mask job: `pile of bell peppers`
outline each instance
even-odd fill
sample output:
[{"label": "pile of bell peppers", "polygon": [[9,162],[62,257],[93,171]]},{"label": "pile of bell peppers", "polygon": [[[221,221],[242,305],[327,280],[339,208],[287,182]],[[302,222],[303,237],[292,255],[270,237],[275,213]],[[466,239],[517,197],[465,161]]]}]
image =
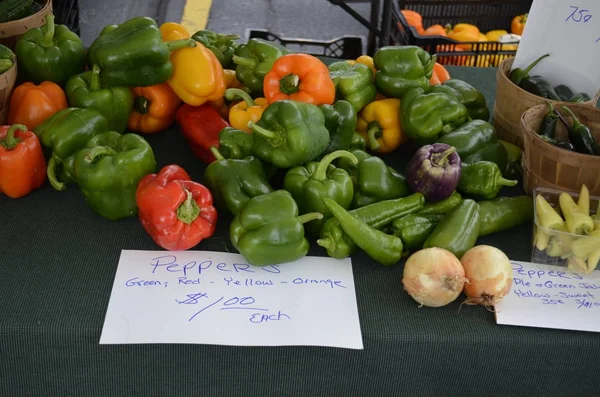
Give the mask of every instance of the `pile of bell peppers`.
[{"label": "pile of bell peppers", "polygon": [[[158,26],[152,18],[138,17],[104,28],[86,52],[80,38],[49,15],[44,26],[30,30],[18,41],[15,51],[25,82],[12,93],[7,126],[0,130],[0,190],[11,197],[22,197],[47,182],[58,192],[76,186],[92,212],[113,221],[136,216],[155,243],[166,250],[188,250],[214,234],[218,217],[230,221],[230,242],[253,266],[295,261],[308,253],[311,240],[334,258],[345,258],[360,248],[382,265],[394,265],[408,252],[433,243],[457,251],[482,234],[481,219],[487,219],[486,234],[516,226],[530,218],[529,200],[496,198],[507,177],[518,176],[521,150],[497,139],[484,96],[474,86],[451,77],[447,70],[423,49],[413,46],[383,47],[372,57],[336,61],[328,65],[313,55],[293,52],[279,44],[256,38],[240,45],[239,37],[204,30],[191,34],[182,25],[170,22]],[[436,142],[452,145],[463,161],[463,175],[455,193],[441,202],[427,202],[422,193],[412,190],[402,171],[388,166],[380,155],[393,153],[409,140],[420,145]],[[143,136],[167,131],[176,122],[192,153],[205,165],[203,180],[195,181],[175,161],[159,168],[151,145]],[[454,241],[462,234],[470,238]]]}]

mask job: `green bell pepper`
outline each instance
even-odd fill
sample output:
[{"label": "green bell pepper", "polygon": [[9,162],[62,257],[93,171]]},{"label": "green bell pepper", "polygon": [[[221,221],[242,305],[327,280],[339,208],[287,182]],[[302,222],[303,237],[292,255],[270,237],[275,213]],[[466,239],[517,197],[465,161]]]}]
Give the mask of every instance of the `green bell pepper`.
[{"label": "green bell pepper", "polygon": [[357,113],[368,104],[374,100],[378,91],[373,83],[373,73],[370,68],[366,65],[359,63],[352,65],[345,61],[338,61],[329,65],[330,76],[333,81],[336,88],[336,98],[345,100],[351,103]]},{"label": "green bell pepper", "polygon": [[272,103],[264,110],[260,119],[257,123],[250,122],[248,126],[252,129],[253,145],[254,154],[262,160],[279,168],[290,168],[313,160],[322,154],[326,149],[330,142],[329,132],[325,126],[325,116],[318,106],[312,104],[290,100],[280,100]]},{"label": "green bell pepper", "polygon": [[11,68],[14,64],[16,60],[16,56],[12,50],[4,45],[0,44],[0,74],[4,73]]},{"label": "green bell pepper", "polygon": [[503,176],[510,179],[521,179],[523,174],[521,164],[522,154],[523,152],[520,147],[506,141],[498,140],[504,147],[507,154],[507,165],[503,172]]},{"label": "green bell pepper", "polygon": [[319,162],[311,162],[304,166],[294,167],[287,172],[284,179],[283,188],[290,193],[299,206],[300,213],[318,212],[323,215],[323,219],[311,222],[305,226],[307,233],[313,236],[318,236],[325,219],[331,217],[331,213],[323,203],[323,199],[327,197],[334,200],[345,209],[349,208],[352,202],[354,194],[354,187],[351,178],[345,170],[334,166],[330,163],[339,158],[343,157],[356,164],[359,160],[348,151],[338,150],[327,155]]},{"label": "green bell pepper", "polygon": [[251,198],[239,214],[235,216],[230,225],[230,239],[232,244],[250,265],[261,266],[295,261],[305,256],[309,249],[309,242],[305,237],[304,223],[322,218],[321,214],[317,213],[299,214],[298,206],[288,191],[278,190],[273,192]]},{"label": "green bell pepper", "polygon": [[458,97],[467,109],[471,119],[476,119],[488,121],[490,117],[490,112],[486,102],[485,96],[478,90],[463,80],[454,79],[450,79],[441,84],[451,88],[455,91]]},{"label": "green bell pepper", "polygon": [[[396,219],[421,210],[424,206],[425,199],[421,193],[415,193],[409,196],[392,200],[386,200],[349,211],[348,212],[351,216],[358,220],[375,229],[380,230],[391,223]],[[350,256],[356,251],[357,246],[352,240],[344,231],[339,222],[334,216],[324,221],[317,244],[325,248],[329,256],[333,258],[342,259]]]},{"label": "green bell pepper", "polygon": [[479,213],[481,222],[479,235],[483,236],[511,229],[518,226],[532,221],[534,212],[533,205],[533,199],[528,196],[517,196],[515,197],[500,197],[493,200],[483,201],[478,202],[479,208]]},{"label": "green bell pepper", "polygon": [[[52,186],[57,190],[64,190],[67,183],[74,183],[74,177],[71,172],[73,159],[68,159],[82,149],[93,136],[107,131],[108,123],[105,117],[97,111],[92,109],[67,108],[60,111],[47,119],[33,130],[46,150],[46,154],[49,159],[47,167],[47,175]],[[57,168],[64,162],[68,162],[67,167],[63,167],[59,177],[57,177]]]},{"label": "green bell pepper", "polygon": [[241,38],[237,35],[231,35],[219,34],[209,30],[201,30],[193,34],[192,38],[202,44],[214,54],[224,69],[229,69],[232,65],[232,58],[235,51],[238,47],[238,45],[235,41]]},{"label": "green bell pepper", "polygon": [[55,16],[50,14],[46,16],[46,23],[42,26],[28,30],[16,43],[15,50],[18,59],[19,73],[21,79],[39,84],[44,81],[51,81],[61,86],[65,85],[70,77],[85,70],[85,47],[80,37],[64,25],[54,25]]},{"label": "green bell pepper", "polygon": [[288,49],[276,43],[257,38],[251,38],[246,44],[239,47],[236,51],[232,58],[234,64],[236,64],[236,77],[242,84],[254,93],[261,93],[263,90],[263,82],[266,75],[272,68],[275,60],[284,55],[291,53]]},{"label": "green bell pepper", "polygon": [[401,218],[394,220],[392,224],[392,233],[401,238],[405,248],[410,251],[418,250],[422,248],[424,243],[435,228],[444,217],[442,214],[420,214],[410,214]]},{"label": "green bell pepper", "polygon": [[105,27],[91,45],[88,51],[88,66],[99,65],[102,85],[119,87],[124,86],[150,86],[166,82],[173,75],[173,65],[170,60],[171,51],[183,48],[196,46],[196,42],[192,38],[167,42],[163,42],[161,33],[154,19],[147,17],[135,17],[119,25],[110,25]]},{"label": "green bell pepper", "polygon": [[479,235],[480,225],[479,207],[475,201],[470,199],[465,199],[461,203],[445,216],[443,220],[439,223],[427,239],[423,245],[424,248],[439,247],[447,250],[454,254],[459,259],[463,256],[465,252],[474,247]]},{"label": "green bell pepper", "polygon": [[219,132],[219,151],[222,157],[229,159],[243,159],[253,155],[252,146],[253,148],[253,142],[252,135],[244,131],[230,127],[226,127]]},{"label": "green bell pepper", "polygon": [[92,71],[88,71],[72,77],[68,80],[65,90],[66,95],[71,106],[81,108],[90,108],[98,111],[108,120],[108,130],[123,133],[127,127],[129,117],[133,109],[134,101],[134,97],[133,93],[129,87],[102,87],[100,81],[100,69],[95,65]]},{"label": "green bell pepper", "polygon": [[380,157],[372,156],[365,152],[359,150],[355,150],[351,152],[358,160],[358,164],[354,164],[346,159],[342,158],[338,160],[338,167],[346,170],[352,179],[354,186],[354,197],[352,203],[351,208],[358,208],[381,201],[400,198],[410,195],[411,190],[404,176],[388,165]]},{"label": "green bell pepper", "polygon": [[461,175],[457,189],[460,193],[480,199],[492,199],[496,197],[503,186],[513,187],[519,182],[516,180],[508,180],[502,177],[502,173],[497,164],[487,161],[481,161],[476,163],[466,164],[462,164]]},{"label": "green bell pepper", "polygon": [[109,131],[93,136],[75,156],[74,163],[74,171],[76,182],[82,192],[87,204],[95,213],[109,220],[117,220],[137,215],[136,191],[139,182],[145,175],[156,172],[156,161],[150,144],[140,135],[129,133],[123,135],[114,131]]},{"label": "green bell pepper", "polygon": [[326,206],[337,220],[345,233],[353,242],[375,261],[385,266],[390,266],[394,265],[401,259],[403,251],[403,245],[401,239],[394,235],[389,235],[357,219],[332,199],[326,198],[323,201]]},{"label": "green bell pepper", "polygon": [[243,159],[228,159],[222,156],[217,148],[213,147],[210,149],[217,160],[207,166],[204,173],[204,182],[213,194],[213,198],[217,205],[235,215],[239,214],[250,199],[257,196],[270,193],[274,190],[269,183],[265,171],[261,162],[256,158],[251,156]]},{"label": "green bell pepper", "polygon": [[392,98],[398,98],[402,99],[407,92],[414,88],[427,89],[430,85],[429,81],[432,75],[435,62],[437,56],[432,56],[422,48],[415,46],[387,46],[379,49],[375,54],[373,58],[374,66],[377,71],[374,82],[377,90],[387,97]]},{"label": "green bell pepper", "polygon": [[437,141],[441,135],[451,132],[465,123],[468,117],[468,111],[450,87],[440,86],[438,85],[426,90],[421,88],[415,88],[408,91],[401,102],[400,108],[401,116],[400,118],[402,129],[410,138],[421,144],[429,144]]},{"label": "green bell pepper", "polygon": [[329,132],[330,142],[324,154],[333,152],[337,150],[348,150],[350,147],[356,131],[357,119],[357,114],[353,106],[348,101],[340,100],[331,105],[325,104],[319,106],[325,117],[325,126]]},{"label": "green bell pepper", "polygon": [[366,149],[366,142],[365,140],[360,133],[354,131],[348,150],[351,151],[357,150],[361,151],[365,151]]}]

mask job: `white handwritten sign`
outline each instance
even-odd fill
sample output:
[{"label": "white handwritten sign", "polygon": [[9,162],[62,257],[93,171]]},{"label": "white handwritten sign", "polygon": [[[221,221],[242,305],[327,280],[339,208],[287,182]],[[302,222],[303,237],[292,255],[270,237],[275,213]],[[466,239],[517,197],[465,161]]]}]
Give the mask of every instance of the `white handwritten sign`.
[{"label": "white handwritten sign", "polygon": [[528,18],[513,66],[525,68],[540,56],[549,52],[550,56],[541,61],[532,71],[532,75],[542,75],[554,85],[566,84],[576,93],[585,92],[592,98],[600,88],[600,69],[598,65],[600,61],[600,0],[534,0],[531,7]]},{"label": "white handwritten sign", "polygon": [[504,299],[495,306],[497,323],[501,324],[586,331],[600,332],[600,271],[595,271],[588,275],[572,273],[561,267],[521,262],[511,262],[513,266],[514,279],[511,291]]},{"label": "white handwritten sign", "polygon": [[308,345],[363,349],[358,315],[351,261],[319,257],[305,257],[295,262],[256,268],[247,264],[241,255],[218,252],[194,251],[175,252],[122,250],[101,337],[100,344],[158,343],[195,343],[199,344],[272,346],[291,345]]}]

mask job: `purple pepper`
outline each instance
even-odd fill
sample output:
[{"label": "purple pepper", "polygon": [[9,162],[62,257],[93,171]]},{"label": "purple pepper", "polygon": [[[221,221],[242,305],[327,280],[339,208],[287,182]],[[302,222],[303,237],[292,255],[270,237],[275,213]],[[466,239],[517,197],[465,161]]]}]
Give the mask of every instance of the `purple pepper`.
[{"label": "purple pepper", "polygon": [[422,193],[428,202],[435,202],[443,200],[447,198],[451,195],[458,185],[461,174],[461,160],[457,152],[455,147],[441,143],[435,143],[420,148],[411,159],[407,165],[406,178],[413,191]]}]

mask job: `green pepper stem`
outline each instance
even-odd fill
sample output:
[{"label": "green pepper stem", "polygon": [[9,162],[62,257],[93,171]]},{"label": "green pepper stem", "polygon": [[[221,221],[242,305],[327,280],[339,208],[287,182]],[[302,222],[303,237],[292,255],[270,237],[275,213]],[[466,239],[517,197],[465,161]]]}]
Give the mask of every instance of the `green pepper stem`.
[{"label": "green pepper stem", "polygon": [[98,146],[90,149],[86,156],[85,155],[84,161],[89,164],[94,163],[98,159],[108,155],[115,155],[117,152],[113,148],[105,146]]},{"label": "green pepper stem", "polygon": [[187,196],[184,202],[178,207],[176,211],[178,219],[184,223],[188,225],[192,224],[198,217],[201,211],[200,207],[193,198],[192,192],[185,190]]},{"label": "green pepper stem", "polygon": [[210,149],[211,153],[213,154],[217,161],[221,161],[226,159],[225,158],[220,152],[216,146],[211,146]]},{"label": "green pepper stem", "polygon": [[379,149],[380,149],[381,145],[379,143],[377,139],[377,135],[381,134],[381,129],[379,125],[375,125],[369,129],[367,133],[368,135],[370,149],[375,151]]},{"label": "green pepper stem", "polygon": [[171,52],[174,51],[185,48],[193,48],[197,45],[195,40],[191,39],[182,39],[178,40],[175,40],[167,42],[165,42],[166,45]]},{"label": "green pepper stem", "polygon": [[232,60],[236,65],[245,66],[243,67],[253,68],[257,65],[257,61],[255,59],[251,58],[236,56],[238,55],[234,55],[232,56]]},{"label": "green pepper stem", "polygon": [[4,147],[8,150],[13,150],[22,139],[15,138],[14,134],[17,129],[19,130],[26,131],[28,130],[26,126],[21,124],[15,124],[8,128],[5,138],[0,141],[0,146]]},{"label": "green pepper stem", "polygon": [[283,77],[280,81],[280,91],[285,94],[290,95],[299,91],[299,87],[300,79],[298,75],[292,74]]},{"label": "green pepper stem", "polygon": [[543,55],[536,60],[525,69],[524,68],[524,73],[527,74],[542,60],[551,55],[548,53]]},{"label": "green pepper stem", "polygon": [[248,126],[253,132],[263,136],[268,139],[275,139],[279,136],[276,132],[272,131],[260,126],[255,123],[251,121],[248,124]]},{"label": "green pepper stem", "polygon": [[236,40],[240,39],[240,36],[238,35],[221,35],[221,37],[220,38],[224,40]]},{"label": "green pepper stem", "polygon": [[327,177],[327,170],[331,162],[339,158],[345,158],[349,160],[353,166],[354,165],[358,164],[358,159],[351,153],[345,150],[338,150],[328,154],[322,158],[313,174],[311,179],[319,181],[324,181]]},{"label": "green pepper stem", "polygon": [[42,47],[47,48],[51,47],[53,45],[53,41],[55,32],[55,17],[52,13],[45,16],[46,26],[46,32],[43,37],[43,38],[39,43]]},{"label": "green pepper stem", "polygon": [[517,180],[510,180],[506,179],[500,175],[496,178],[496,184],[500,186],[506,186],[511,187],[515,186],[518,182]]},{"label": "green pepper stem", "polygon": [[547,114],[549,115],[555,111],[555,108],[552,102],[547,101],[548,109],[548,110]]},{"label": "green pepper stem", "polygon": [[134,107],[136,112],[142,114],[147,114],[149,111],[150,103],[148,99],[142,96],[138,96],[137,98],[136,96],[134,103]]},{"label": "green pepper stem", "polygon": [[568,113],[572,120],[572,127],[573,129],[577,129],[581,127],[583,127],[583,125],[572,111],[572,110],[565,106],[562,106],[562,109],[566,112]]},{"label": "green pepper stem", "polygon": [[230,88],[225,91],[224,95],[226,99],[231,101],[235,99],[237,97],[241,98],[247,105],[249,107],[250,107],[254,106],[254,102],[250,96],[244,91],[240,89],[234,88]]},{"label": "green pepper stem", "polygon": [[48,160],[47,171],[47,176],[50,183],[52,187],[59,191],[64,190],[66,186],[64,182],[59,181],[56,175],[56,168],[58,164],[57,159],[53,156]]},{"label": "green pepper stem", "polygon": [[94,65],[92,69],[92,74],[89,88],[92,93],[101,89],[100,74],[100,68],[98,65]]},{"label": "green pepper stem", "polygon": [[433,154],[432,156],[432,160],[431,160],[433,164],[440,167],[444,167],[446,164],[447,160],[449,156],[456,152],[456,148],[454,147],[450,147],[450,148],[439,154]]},{"label": "green pepper stem", "polygon": [[316,242],[318,245],[324,248],[328,251],[335,251],[335,241],[330,237],[323,237],[325,238],[318,239]]},{"label": "green pepper stem", "polygon": [[296,218],[299,222],[303,224],[309,222],[313,220],[319,220],[323,218],[323,216],[321,213],[313,212],[312,213],[308,213],[301,215]]}]

